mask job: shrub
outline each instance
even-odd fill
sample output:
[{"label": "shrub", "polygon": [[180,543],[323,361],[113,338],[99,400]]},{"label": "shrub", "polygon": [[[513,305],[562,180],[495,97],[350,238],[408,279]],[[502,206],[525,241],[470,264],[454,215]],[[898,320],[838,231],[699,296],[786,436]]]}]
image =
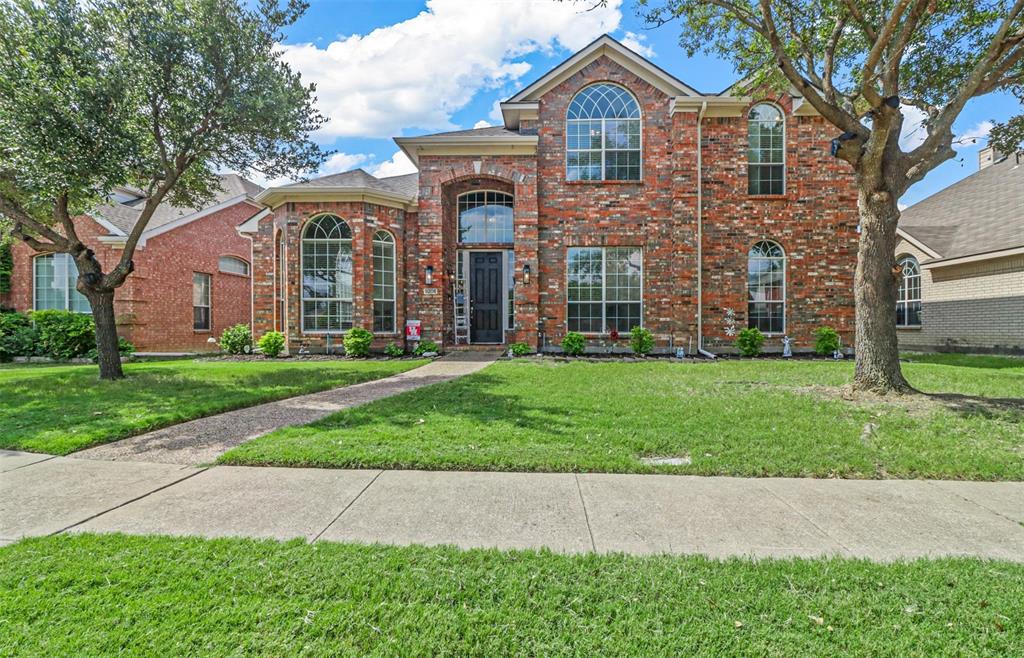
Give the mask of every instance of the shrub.
[{"label": "shrub", "polygon": [[839,349],[840,345],[840,338],[838,332],[834,329],[827,326],[823,326],[814,330],[815,341],[814,350],[818,355],[829,356]]},{"label": "shrub", "polygon": [[654,344],[653,334],[645,328],[636,326],[631,329],[630,344],[633,352],[638,355],[647,355],[652,351]]},{"label": "shrub", "polygon": [[90,315],[60,310],[44,310],[31,313],[31,319],[38,330],[39,338],[39,350],[42,354],[58,360],[65,360],[87,356],[91,350],[95,348],[95,327],[93,319]]},{"label": "shrub", "polygon": [[384,349],[385,355],[389,357],[400,357],[404,355],[404,349],[395,342],[389,342]]},{"label": "shrub", "polygon": [[224,330],[220,338],[219,345],[222,350],[230,354],[249,354],[252,350],[252,335],[249,326],[245,324],[237,324]]},{"label": "shrub", "polygon": [[269,331],[262,336],[258,341],[258,345],[264,356],[271,358],[276,358],[284,351],[285,343],[285,337],[281,332],[275,331]]},{"label": "shrub", "polygon": [[514,356],[525,356],[531,353],[531,349],[528,344],[521,342],[517,342],[510,345],[510,350]]},{"label": "shrub", "polygon": [[743,356],[754,357],[759,355],[764,341],[764,336],[757,328],[747,328],[740,331],[736,340],[736,345],[740,352]]},{"label": "shrub", "polygon": [[[120,357],[129,357],[135,353],[136,349],[135,345],[123,337],[118,337],[118,349]],[[98,361],[98,349],[94,347],[86,354],[86,358],[94,362]]]},{"label": "shrub", "polygon": [[428,340],[429,341],[421,341],[414,351],[415,356],[421,356],[427,353],[440,353],[440,348],[436,343]]},{"label": "shrub", "polygon": [[358,327],[354,327],[345,334],[343,341],[346,356],[361,358],[368,356],[373,338],[372,332],[363,328]]},{"label": "shrub", "polygon": [[12,312],[0,313],[0,362],[10,360],[14,357],[29,356],[34,356],[38,354],[39,346],[39,332],[26,314]]},{"label": "shrub", "polygon": [[11,246],[9,241],[0,240],[0,294],[6,294],[11,292],[11,284],[14,264]]},{"label": "shrub", "polygon": [[586,340],[582,333],[575,332],[568,332],[562,340],[561,346],[565,354],[571,356],[580,356],[584,351]]}]

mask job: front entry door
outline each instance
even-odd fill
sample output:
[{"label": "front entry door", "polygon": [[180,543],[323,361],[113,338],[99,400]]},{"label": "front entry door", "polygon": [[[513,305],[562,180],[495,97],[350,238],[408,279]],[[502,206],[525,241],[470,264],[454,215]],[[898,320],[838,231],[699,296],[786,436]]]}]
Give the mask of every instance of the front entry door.
[{"label": "front entry door", "polygon": [[502,316],[502,252],[470,252],[470,324],[471,342],[476,343],[503,343]]}]

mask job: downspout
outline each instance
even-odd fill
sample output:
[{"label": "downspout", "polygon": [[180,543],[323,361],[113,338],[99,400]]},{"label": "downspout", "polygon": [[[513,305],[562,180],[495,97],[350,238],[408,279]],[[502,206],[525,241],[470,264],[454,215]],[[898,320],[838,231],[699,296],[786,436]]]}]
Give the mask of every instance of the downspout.
[{"label": "downspout", "polygon": [[706,357],[714,359],[715,355],[703,349],[703,288],[702,284],[703,264],[703,232],[702,228],[703,220],[702,179],[702,122],[707,109],[707,101],[703,101],[697,115],[697,224],[697,352]]}]

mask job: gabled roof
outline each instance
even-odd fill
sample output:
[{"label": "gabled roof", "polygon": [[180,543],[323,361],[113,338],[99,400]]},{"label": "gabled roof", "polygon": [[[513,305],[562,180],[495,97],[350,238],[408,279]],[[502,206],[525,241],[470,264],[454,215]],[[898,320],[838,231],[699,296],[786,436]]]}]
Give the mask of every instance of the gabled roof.
[{"label": "gabled roof", "polygon": [[899,228],[940,255],[941,260],[955,259],[982,254],[992,254],[1024,246],[1024,156],[1019,164],[1016,156],[1010,156],[963,179],[904,210],[899,221]]},{"label": "gabled roof", "polygon": [[[274,208],[287,200],[298,200],[315,198],[322,200],[353,201],[363,201],[410,210],[414,208],[418,194],[418,172],[399,176],[378,178],[361,169],[352,170],[264,190],[256,197],[256,201]],[[251,220],[247,220],[239,227],[239,231],[248,232]]]},{"label": "gabled roof", "polygon": [[[150,219],[143,236],[152,237],[239,202],[252,199],[263,190],[260,186],[236,174],[225,174],[220,176],[221,189],[216,192],[209,204],[199,208],[188,208],[172,206],[167,204],[160,205]],[[109,203],[100,206],[90,215],[110,231],[112,236],[121,237],[127,236],[138,222],[144,206],[144,197],[128,203]]]},{"label": "gabled roof", "polygon": [[516,103],[536,101],[546,92],[600,57],[605,56],[631,71],[668,95],[673,96],[701,95],[699,92],[608,35],[604,34],[510,98],[506,103]]}]

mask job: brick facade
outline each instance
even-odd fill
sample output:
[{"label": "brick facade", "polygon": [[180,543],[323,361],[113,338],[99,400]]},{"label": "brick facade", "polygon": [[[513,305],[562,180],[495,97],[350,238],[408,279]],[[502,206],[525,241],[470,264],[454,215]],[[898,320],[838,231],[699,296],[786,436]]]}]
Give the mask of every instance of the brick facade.
[{"label": "brick facade", "polygon": [[[515,328],[505,334],[505,344],[519,340],[539,348],[555,348],[567,330],[566,249],[577,246],[640,246],[643,256],[643,324],[655,334],[657,349],[696,345],[698,332],[697,269],[702,266],[704,346],[728,352],[734,340],[725,318],[731,308],[737,329],[747,326],[747,253],[754,244],[765,239],[779,243],[786,252],[786,332],[800,349],[812,346],[812,330],[826,324],[840,331],[844,345],[853,346],[854,313],[853,284],[857,238],[856,193],[848,167],[831,156],[828,146],[836,131],[818,116],[795,116],[790,96],[755,95],[751,103],[769,99],[786,113],[786,194],[763,198],[747,194],[747,130],[746,107],[729,116],[708,116],[702,122],[703,259],[698,262],[697,112],[670,111],[672,97],[637,73],[602,55],[543,93],[536,118],[523,119],[518,131],[537,136],[536,155],[473,153],[418,155],[419,191],[414,212],[369,203],[283,202],[259,223],[254,239],[254,330],[259,334],[277,326],[276,233],[284,230],[287,274],[287,324],[290,346],[325,347],[323,336],[303,335],[301,328],[299,253],[303,226],[317,213],[332,212],[348,222],[353,232],[355,326],[370,326],[372,270],[368,259],[370,227],[387,227],[398,240],[400,290],[404,291],[398,311],[400,329],[406,318],[423,321],[423,337],[451,346],[454,342],[454,273],[459,243],[455,201],[459,193],[477,188],[513,193],[514,241],[511,245],[472,245],[476,248],[512,249],[515,257]],[[642,111],[642,174],[639,182],[566,181],[566,109],[575,93],[594,82],[612,82],[631,91]],[[765,349],[781,349],[781,336],[770,336]],[[590,345],[611,343],[608,335],[594,334]],[[433,267],[434,283],[426,285],[424,272]],[[525,283],[525,265],[533,274]],[[397,337],[385,336],[378,345]]]},{"label": "brick facade", "polygon": [[[233,256],[251,263],[250,241],[237,233],[237,225],[257,212],[258,207],[246,202],[241,202],[150,238],[135,253],[135,270],[115,293],[115,313],[120,335],[134,343],[139,352],[197,352],[217,350],[207,342],[210,337],[218,337],[225,328],[240,323],[249,325],[252,299],[250,277],[219,271],[218,261],[221,256]],[[14,268],[11,293],[1,302],[21,311],[33,309],[33,259],[36,253],[20,241],[13,246]],[[107,271],[120,259],[120,247],[102,243],[99,238],[108,234],[107,230],[87,216],[76,219],[76,228],[82,241],[93,249]],[[194,272],[211,274],[211,331],[193,331],[192,289]]]}]

